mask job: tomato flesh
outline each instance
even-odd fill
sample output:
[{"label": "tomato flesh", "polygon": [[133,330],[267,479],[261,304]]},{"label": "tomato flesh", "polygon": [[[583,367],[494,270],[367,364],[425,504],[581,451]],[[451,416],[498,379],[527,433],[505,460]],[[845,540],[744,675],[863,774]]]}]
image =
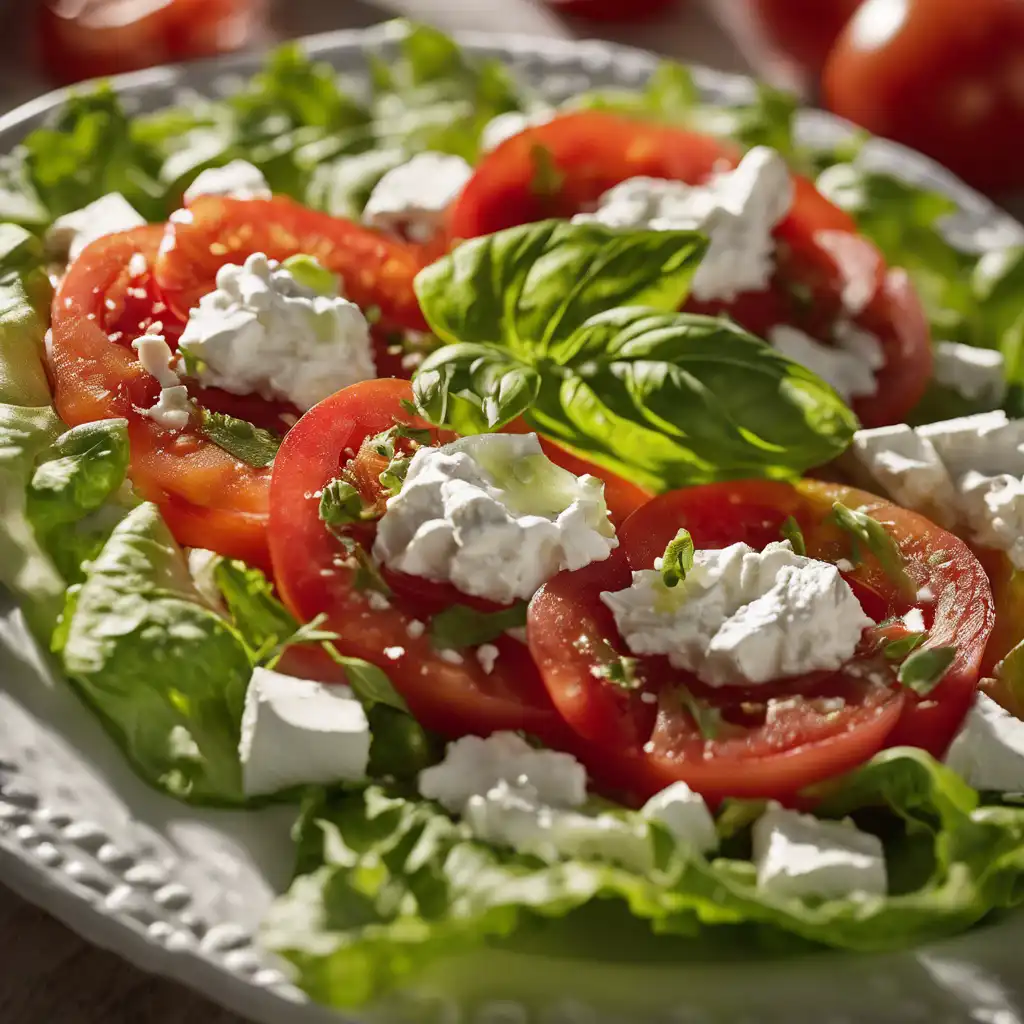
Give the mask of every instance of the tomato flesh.
[{"label": "tomato flesh", "polygon": [[[942,754],[965,716],[977,686],[982,653],[993,623],[991,593],[982,568],[962,542],[915,515],[854,489],[809,481],[792,485],[762,481],[744,481],[679,490],[655,499],[628,519],[620,531],[622,546],[619,556],[576,573],[561,573],[542,588],[531,602],[528,623],[529,645],[554,702],[567,722],[585,739],[602,747],[619,775],[640,795],[649,795],[680,778],[712,799],[728,796],[782,796],[858,765],[884,746],[906,743]],[[657,656],[636,659],[637,688],[625,689],[606,678],[607,668],[629,652],[599,594],[628,587],[631,570],[649,569],[682,525],[689,529],[698,548],[720,548],[741,540],[758,549],[781,537],[781,525],[790,515],[800,523],[810,556],[834,562],[850,556],[849,538],[827,519],[834,501],[865,509],[882,522],[899,543],[910,574],[920,589],[917,602],[901,593],[875,563],[867,559],[845,575],[869,615],[877,621],[921,607],[929,633],[929,646],[958,645],[957,657],[940,684],[924,700],[896,686],[894,667],[877,653],[878,632],[869,628],[854,658],[839,671],[747,687],[709,687]],[[716,737],[706,739],[677,691],[680,685],[721,714],[722,724]]]},{"label": "tomato flesh", "polygon": [[[765,338],[773,327],[788,323],[817,338],[829,338],[839,324],[850,322],[878,338],[886,363],[876,372],[877,394],[853,400],[852,407],[866,427],[902,421],[924,393],[931,374],[931,350],[928,324],[917,297],[903,272],[889,271],[874,245],[857,233],[853,219],[822,196],[808,180],[794,176],[795,200],[790,212],[776,229],[776,269],[769,289],[741,294],[732,303],[687,301],[686,310],[728,315],[757,335]],[[592,207],[604,192],[629,177],[646,176],[700,184],[718,170],[735,166],[741,154],[733,145],[693,132],[593,111],[565,115],[513,137],[485,156],[449,213],[449,232],[454,242],[549,217],[567,218]],[[535,188],[538,149],[554,166],[559,184],[552,192]]]}]

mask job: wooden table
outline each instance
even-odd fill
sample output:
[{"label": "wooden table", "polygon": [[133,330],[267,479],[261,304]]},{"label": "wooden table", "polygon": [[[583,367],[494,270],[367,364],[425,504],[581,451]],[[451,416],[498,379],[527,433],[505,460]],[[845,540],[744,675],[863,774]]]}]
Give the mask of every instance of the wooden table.
[{"label": "wooden table", "polygon": [[[241,1018],[220,1009],[175,983],[150,976],[110,954],[88,945],[56,921],[0,885],[0,1024],[245,1024]],[[606,37],[731,70],[745,70],[744,62],[693,0],[678,13],[650,24],[631,27]],[[497,31],[570,32],[522,0],[408,0],[390,3],[395,8],[431,21],[431,12],[441,12],[449,23],[454,16],[466,27]],[[29,19],[24,13],[31,0],[0,0],[0,23],[5,28],[0,44],[0,112],[48,88],[23,58],[28,51]],[[297,35],[361,23],[345,18],[345,0],[287,0],[287,11],[278,15],[282,35]]]}]

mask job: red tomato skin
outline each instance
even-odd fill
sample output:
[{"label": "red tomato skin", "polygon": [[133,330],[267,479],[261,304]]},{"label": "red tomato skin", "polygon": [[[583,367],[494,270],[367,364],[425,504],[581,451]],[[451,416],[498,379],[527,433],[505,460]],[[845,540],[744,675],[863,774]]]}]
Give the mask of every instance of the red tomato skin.
[{"label": "red tomato skin", "polygon": [[[835,323],[848,319],[879,338],[887,362],[876,374],[877,394],[853,401],[853,408],[866,428],[902,421],[924,394],[931,374],[930,330],[919,300],[903,272],[887,271],[880,253],[858,233],[853,219],[821,195],[807,179],[794,175],[795,198],[791,211],[776,229],[776,273],[767,291],[744,293],[731,303],[687,301],[685,310],[713,315],[727,314],[756,335],[764,338],[772,327],[789,323],[819,337],[828,337]],[[614,114],[593,111],[565,115],[513,137],[485,156],[449,213],[449,234],[454,242],[548,217],[569,217],[593,204],[610,187],[632,176],[650,176],[700,184],[716,170],[736,166],[740,150],[723,141],[677,128],[636,121]],[[864,308],[851,318],[841,299],[848,280],[826,240],[838,232],[848,250],[858,251]],[[534,170],[534,148],[540,146],[549,153],[562,181],[556,194],[540,195],[531,186]],[[793,285],[811,293],[810,305],[793,296]]]},{"label": "red tomato skin", "polygon": [[431,258],[427,249],[394,239],[364,226],[309,209],[285,197],[246,200],[202,195],[171,217],[155,267],[155,279],[167,304],[185,319],[200,297],[213,289],[217,270],[226,263],[240,263],[257,251],[279,261],[298,253],[310,254],[342,278],[344,294],[365,311],[376,306],[380,311],[380,327],[386,331],[401,329],[427,330],[412,284],[414,276]]},{"label": "red tomato skin", "polygon": [[837,38],[859,5],[860,0],[740,0],[769,44],[797,64],[807,73],[816,75],[820,73]]},{"label": "red tomato skin", "polygon": [[[764,481],[742,481],[687,489],[660,496],[631,517],[620,530],[622,552],[613,560],[555,577],[532,599],[528,624],[529,644],[557,707],[573,728],[606,751],[606,769],[643,796],[681,778],[713,800],[726,796],[765,796],[790,799],[805,786],[856,767],[886,745],[915,744],[940,757],[959,727],[976,691],[982,654],[993,623],[992,597],[983,569],[964,544],[914,514],[851,488],[805,480],[795,486]],[[885,692],[853,686],[856,702],[825,722],[811,717],[809,708],[786,711],[786,719],[739,737],[726,735],[714,742],[719,753],[710,758],[677,704],[667,704],[665,685],[682,679],[713,704],[801,693],[842,694],[846,684],[816,675],[805,684],[793,680],[744,689],[737,697],[704,688],[688,674],[671,669],[664,658],[639,658],[638,675],[659,702],[646,705],[639,692],[596,683],[591,670],[601,663],[602,640],[627,655],[611,614],[598,598],[601,591],[622,589],[629,584],[629,569],[649,568],[682,524],[690,530],[698,547],[721,547],[741,540],[758,549],[779,538],[781,522],[790,514],[800,522],[811,555],[832,561],[849,556],[849,538],[825,521],[834,501],[865,507],[898,538],[916,584],[933,589],[933,598],[918,604],[899,594],[877,565],[864,562],[846,577],[875,621],[922,606],[933,646],[958,645],[958,656],[941,684],[924,700],[893,686]],[[945,552],[943,564],[934,565],[927,559],[939,549]]]},{"label": "red tomato skin", "polygon": [[[522,730],[560,747],[571,737],[550,702],[525,645],[504,636],[496,642],[501,652],[492,672],[486,674],[470,650],[457,665],[439,656],[426,635],[410,635],[409,626],[436,610],[427,584],[422,594],[395,592],[387,608],[373,607],[353,587],[351,571],[337,564],[340,546],[326,530],[317,513],[320,490],[340,471],[345,451],[357,451],[365,437],[389,429],[396,420],[427,426],[404,412],[400,403],[412,398],[409,382],[381,379],[352,386],[325,400],[303,417],[285,439],[275,464],[271,490],[270,545],[276,583],[286,605],[302,622],[322,613],[328,615],[328,626],[341,635],[337,645],[341,653],[366,659],[385,670],[422,725],[449,737],[505,730]],[[383,651],[399,646],[402,655],[389,659]]]},{"label": "red tomato skin", "polygon": [[992,192],[1020,186],[1024,181],[1020,165],[1018,140],[1024,131],[1024,6],[1017,0],[976,0],[967,6],[959,0],[866,0],[838,39],[824,70],[821,87],[827,108],[878,135],[897,140],[938,160],[973,186]]},{"label": "red tomato skin", "polygon": [[[116,325],[126,308],[127,267],[130,256],[139,251],[153,262],[163,229],[151,226],[101,239],[88,247],[69,269],[55,294],[51,314],[52,341],[49,364],[56,408],[68,425],[119,417],[127,418],[131,450],[130,476],[140,495],[159,504],[180,544],[210,548],[262,567],[270,564],[265,537],[270,472],[243,464],[193,431],[168,432],[138,411],[154,405],[160,387],[139,363],[129,344],[144,328],[114,333],[113,342],[107,325]],[[154,304],[153,318],[170,316]]]}]

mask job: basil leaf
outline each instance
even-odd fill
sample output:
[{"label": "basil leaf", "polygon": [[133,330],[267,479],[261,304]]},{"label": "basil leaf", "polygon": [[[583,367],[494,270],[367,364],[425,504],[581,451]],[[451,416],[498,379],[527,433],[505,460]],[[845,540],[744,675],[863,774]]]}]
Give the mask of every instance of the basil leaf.
[{"label": "basil leaf", "polygon": [[903,661],[918,647],[927,639],[927,632],[910,632],[897,639],[883,642],[883,653],[888,660],[896,662]]},{"label": "basil leaf", "polygon": [[0,223],[0,276],[11,274],[20,276],[39,267],[44,257],[43,248],[39,238],[18,225],[11,223]]},{"label": "basil leaf", "polygon": [[257,427],[247,421],[200,407],[200,429],[205,437],[237,459],[255,468],[265,468],[273,462],[281,445],[281,439],[266,429]]},{"label": "basil leaf", "polygon": [[327,642],[325,649],[333,661],[344,670],[346,681],[362,704],[368,709],[373,705],[382,704],[408,714],[409,710],[403,698],[394,688],[386,673],[378,667],[362,659],[341,655],[331,642]]},{"label": "basil leaf", "polygon": [[807,552],[805,540],[799,524],[793,516],[788,516],[780,529],[780,533],[783,538],[789,541],[795,554],[802,556],[806,556]]},{"label": "basil leaf", "polygon": [[706,702],[697,698],[685,685],[679,685],[674,689],[686,711],[690,714],[702,737],[706,740],[714,740],[720,735],[724,722],[720,711]]},{"label": "basil leaf", "polygon": [[695,550],[691,534],[686,528],[680,528],[672,541],[668,544],[662,557],[661,572],[665,586],[673,588],[683,581],[693,566]]},{"label": "basil leaf", "polygon": [[749,103],[732,106],[701,106],[694,109],[689,119],[691,126],[699,130],[737,141],[746,149],[762,144],[778,151],[792,164],[802,157],[797,147],[794,134],[796,115],[800,107],[799,97],[763,84],[758,84],[755,94]]},{"label": "basil leaf", "polygon": [[336,478],[328,483],[322,490],[319,506],[319,517],[328,527],[345,525],[360,521],[363,517],[364,508],[360,494],[354,486],[343,480]]},{"label": "basil leaf", "polygon": [[250,659],[254,664],[267,652],[280,646],[299,629],[300,625],[274,594],[272,585],[263,572],[238,560],[218,558],[213,568],[213,581],[222,598],[230,619],[250,653]]},{"label": "basil leaf", "polygon": [[526,415],[532,425],[621,474],[657,490],[744,476],[785,478],[830,461],[848,447],[858,421],[831,388],[803,366],[791,361],[728,320],[683,313],[665,313],[639,308],[625,308],[591,318],[569,340],[574,353],[570,364],[544,377],[539,398]]},{"label": "basil leaf", "polygon": [[917,595],[917,587],[906,572],[904,559],[897,543],[880,522],[860,510],[851,510],[840,502],[834,502],[832,509],[835,523],[853,538],[853,549],[854,561],[860,561],[860,545],[866,547],[878,561],[883,571],[905,596]]},{"label": "basil leaf", "polygon": [[599,225],[550,220],[504,230],[465,242],[417,275],[414,286],[425,316],[435,334],[445,343],[501,343],[515,356],[530,361],[548,357],[563,363],[573,354],[567,340],[592,315],[616,306],[640,304],[675,310],[685,300],[693,274],[707,247],[703,236],[691,231],[622,231]]},{"label": "basil leaf", "polygon": [[540,389],[540,377],[535,369],[498,348],[477,344],[457,344],[440,348],[425,359],[413,380],[413,393],[418,413],[434,424],[448,427],[463,435],[495,430],[525,412],[535,401]]},{"label": "basil leaf", "polygon": [[900,684],[922,696],[927,696],[940,682],[956,657],[957,650],[955,646],[922,649],[912,652],[901,665],[897,677]]},{"label": "basil leaf", "polygon": [[464,605],[456,604],[433,616],[429,626],[429,636],[434,648],[441,650],[450,649],[457,650],[478,646],[503,636],[509,629],[520,628],[526,626],[527,604],[523,601],[518,601],[511,606],[496,612],[482,612]]}]

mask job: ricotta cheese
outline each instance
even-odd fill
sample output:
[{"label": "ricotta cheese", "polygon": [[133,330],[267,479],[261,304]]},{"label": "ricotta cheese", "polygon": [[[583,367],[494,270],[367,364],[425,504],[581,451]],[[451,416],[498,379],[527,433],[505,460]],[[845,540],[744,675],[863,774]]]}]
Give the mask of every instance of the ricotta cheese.
[{"label": "ricotta cheese", "polygon": [[858,830],[852,823],[821,820],[773,805],[755,823],[752,830],[753,857],[757,872],[757,887],[769,894],[785,898],[811,898],[822,899],[843,898],[855,893],[883,896],[887,891],[887,876],[882,842],[875,835]]},{"label": "ricotta cheese", "polygon": [[544,455],[536,435],[495,434],[468,437],[439,448],[425,446],[415,452],[399,494],[391,498],[379,524],[373,552],[376,559],[394,570],[427,579],[451,583],[463,592],[502,603],[528,598],[560,569],[576,569],[607,558],[618,542],[608,516],[603,483],[589,474],[579,477],[555,465]]},{"label": "ricotta cheese", "polygon": [[385,172],[372,191],[363,212],[363,222],[373,227],[406,237],[413,242],[429,242],[440,229],[446,209],[457,197],[474,172],[462,157],[432,152],[416,154],[410,161]]},{"label": "ricotta cheese", "polygon": [[1003,792],[1024,792],[1024,724],[986,695],[979,693],[959,733],[951,745],[944,762],[977,790]]},{"label": "ricotta cheese", "polygon": [[984,401],[997,405],[1003,400],[1006,391],[1005,360],[1001,352],[947,341],[940,341],[934,347],[934,378],[937,383],[954,391],[971,401]]},{"label": "ricotta cheese", "polygon": [[365,778],[370,749],[371,735],[364,708],[346,685],[330,685],[291,677],[263,668],[255,668],[248,688],[241,725],[240,754],[245,794],[252,796],[269,794],[297,785],[359,781]]},{"label": "ricotta cheese", "polygon": [[782,354],[806,367],[830,384],[847,403],[856,398],[872,396],[878,392],[875,371],[884,364],[884,356],[879,343],[875,337],[863,331],[837,333],[836,345],[825,345],[798,329],[787,325],[777,325],[768,332],[768,341]]},{"label": "ricotta cheese", "polygon": [[794,189],[788,167],[780,155],[768,147],[758,146],[750,150],[735,169],[717,174],[702,186],[690,186],[683,182],[643,177],[627,179],[601,196],[596,212],[577,215],[573,222],[595,222],[614,227],[660,230],[696,229],[708,235],[709,248],[695,274],[690,291],[698,301],[733,300],[740,292],[764,290],[772,278],[775,247],[772,231],[787,215],[793,203]]},{"label": "ricotta cheese", "polygon": [[258,394],[267,399],[291,402],[303,411],[347,385],[375,377],[369,326],[359,307],[341,296],[322,294],[299,282],[294,274],[261,253],[250,255],[241,266],[228,263],[217,272],[216,289],[201,298],[198,308],[193,309],[179,342],[179,350],[195,360],[195,375],[203,385],[218,387],[235,394]]},{"label": "ricotta cheese", "polygon": [[572,755],[551,750],[534,748],[515,732],[498,732],[486,738],[467,736],[448,744],[445,757],[439,764],[423,770],[418,777],[421,796],[441,803],[449,812],[460,813],[472,797],[485,795],[501,783],[532,789],[537,801],[555,808],[581,807],[587,800],[585,768]]},{"label": "ricotta cheese", "polygon": [[156,405],[139,411],[166,429],[181,430],[188,424],[192,409],[187,389],[180,381],[178,374],[172,365],[173,354],[162,335],[147,334],[135,339],[132,344],[144,369],[157,380],[161,388]]},{"label": "ricotta cheese", "polygon": [[795,554],[788,541],[772,543],[760,552],[741,542],[719,550],[697,550],[693,567],[679,586],[667,588],[658,569],[633,571],[631,586],[623,591],[601,593],[601,599],[612,612],[619,630],[633,654],[667,655],[671,666],[692,671],[710,686],[749,685],[821,670],[836,670],[853,655],[864,629],[873,624],[835,565]]},{"label": "ricotta cheese", "polygon": [[58,217],[47,231],[45,237],[45,246],[49,255],[56,259],[74,261],[89,244],[102,237],[144,226],[147,222],[128,202],[120,193],[109,193],[80,209]]},{"label": "ricotta cheese", "polygon": [[679,781],[656,794],[640,809],[641,816],[661,824],[683,845],[689,846],[702,853],[713,851],[719,844],[714,820],[703,797],[691,789],[685,782]]},{"label": "ricotta cheese", "polygon": [[264,176],[260,170],[249,162],[238,159],[220,167],[206,169],[197,176],[186,190],[183,197],[186,204],[201,196],[207,195],[222,196],[240,199],[268,199],[272,197],[272,193]]}]

